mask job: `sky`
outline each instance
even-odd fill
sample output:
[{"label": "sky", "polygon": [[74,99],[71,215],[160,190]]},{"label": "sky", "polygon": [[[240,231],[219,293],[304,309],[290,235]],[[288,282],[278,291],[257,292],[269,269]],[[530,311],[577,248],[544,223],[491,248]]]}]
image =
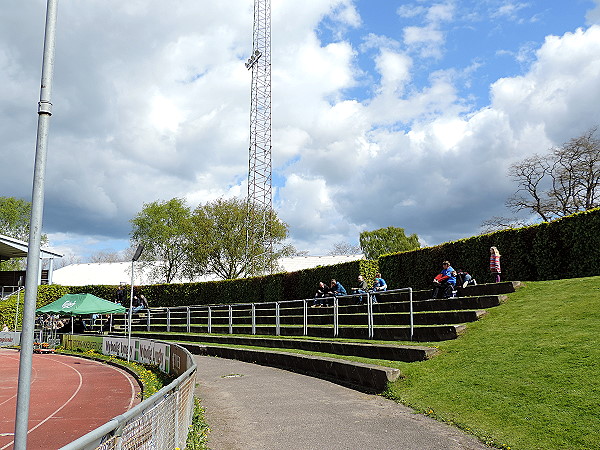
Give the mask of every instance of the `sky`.
[{"label": "sky", "polygon": [[[289,243],[313,255],[326,255],[338,241],[356,245],[361,231],[393,226],[418,235],[423,245],[433,245],[479,234],[481,223],[494,216],[511,216],[504,203],[517,188],[506,172],[510,165],[534,153],[545,153],[600,123],[600,0],[410,0],[272,0],[272,150],[274,207],[279,217],[289,225]],[[192,207],[220,198],[244,197],[247,192],[251,72],[243,66],[252,51],[253,1],[61,0],[58,5],[56,48],[46,175],[43,228],[54,250],[83,259],[96,252],[120,251],[129,246],[130,220],[148,203],[180,196]],[[42,0],[1,0],[0,19],[0,195],[31,199],[46,3]]]}]

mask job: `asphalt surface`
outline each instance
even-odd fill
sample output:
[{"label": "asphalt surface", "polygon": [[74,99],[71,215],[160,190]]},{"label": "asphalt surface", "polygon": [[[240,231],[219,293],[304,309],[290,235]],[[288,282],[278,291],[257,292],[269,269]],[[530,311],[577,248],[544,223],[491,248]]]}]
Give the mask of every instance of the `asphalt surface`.
[{"label": "asphalt surface", "polygon": [[318,449],[322,450],[361,449],[375,450],[380,449],[424,450],[451,449],[490,449],[476,439],[454,428],[414,412],[410,409],[380,396],[366,394],[319,379],[279,369],[215,357],[195,356],[198,368],[196,393],[205,409],[205,417],[210,427],[209,446],[211,450],[286,449]]}]

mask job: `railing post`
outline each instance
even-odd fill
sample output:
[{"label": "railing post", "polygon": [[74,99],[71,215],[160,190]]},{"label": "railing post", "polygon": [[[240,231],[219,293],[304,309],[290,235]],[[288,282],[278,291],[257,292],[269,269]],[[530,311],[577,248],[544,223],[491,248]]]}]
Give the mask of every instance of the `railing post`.
[{"label": "railing post", "polygon": [[171,313],[170,308],[166,308],[167,316],[167,332],[170,332],[171,322]]},{"label": "railing post", "polygon": [[148,307],[147,311],[146,322],[146,331],[148,332],[150,331],[151,317],[150,319],[151,311]]},{"label": "railing post", "polygon": [[306,336],[308,335],[308,302],[305,298],[303,301],[303,335]]},{"label": "railing post", "polygon": [[212,310],[211,306],[208,306],[208,322],[207,326],[208,330],[208,333],[212,333]]},{"label": "railing post", "polygon": [[229,324],[229,334],[233,334],[233,318],[232,305],[228,305]]},{"label": "railing post", "polygon": [[409,294],[409,298],[410,310],[409,308],[410,314],[410,340],[413,341],[414,335],[414,318],[413,303],[413,299],[412,288],[408,288]]},{"label": "railing post", "polygon": [[368,336],[371,340],[374,336],[374,328],[373,311],[373,307],[371,294],[367,292],[367,304],[368,326]]},{"label": "railing post", "polygon": [[251,309],[252,329],[252,334],[255,335],[256,333],[256,307],[255,303],[252,303],[251,305]]},{"label": "railing post", "polygon": [[333,304],[334,320],[334,337],[338,337],[339,331],[339,308],[338,299],[335,295],[334,298]]},{"label": "railing post", "polygon": [[276,335],[279,336],[280,336],[280,306],[279,302],[275,302],[276,322]]},{"label": "railing post", "polygon": [[191,310],[189,306],[185,308],[187,313],[186,317],[187,333],[190,333],[191,329]]}]

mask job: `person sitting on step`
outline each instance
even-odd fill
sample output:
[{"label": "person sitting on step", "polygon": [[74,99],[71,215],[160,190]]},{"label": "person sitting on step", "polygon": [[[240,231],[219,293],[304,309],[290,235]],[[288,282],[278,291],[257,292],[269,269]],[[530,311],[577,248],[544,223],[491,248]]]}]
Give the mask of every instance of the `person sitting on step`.
[{"label": "person sitting on step", "polygon": [[442,264],[442,269],[440,273],[433,279],[433,284],[434,286],[432,294],[432,298],[450,298],[454,289],[456,282],[456,278],[453,273],[455,273],[454,269],[451,266],[449,261],[444,261]]}]

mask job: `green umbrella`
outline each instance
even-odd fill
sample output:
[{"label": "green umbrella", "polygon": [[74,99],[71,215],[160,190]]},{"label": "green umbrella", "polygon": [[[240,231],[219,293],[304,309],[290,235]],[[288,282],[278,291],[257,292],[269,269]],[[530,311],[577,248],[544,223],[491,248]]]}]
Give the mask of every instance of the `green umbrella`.
[{"label": "green umbrella", "polygon": [[111,314],[112,313],[124,313],[126,308],[116,303],[105,300],[88,293],[82,293],[80,294],[67,294],[55,301],[47,305],[37,309],[35,313],[53,313],[67,315]]}]

